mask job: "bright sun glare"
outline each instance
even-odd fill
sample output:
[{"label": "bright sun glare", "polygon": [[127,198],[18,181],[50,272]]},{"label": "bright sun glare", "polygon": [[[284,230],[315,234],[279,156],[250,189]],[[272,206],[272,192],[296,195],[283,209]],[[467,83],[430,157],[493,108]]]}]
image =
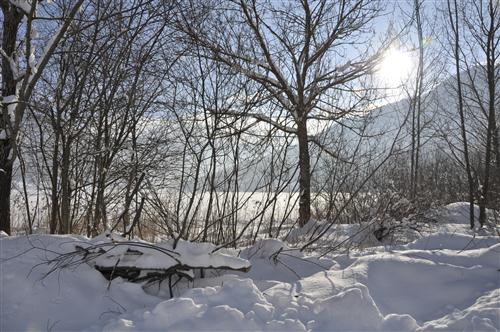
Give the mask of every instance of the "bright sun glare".
[{"label": "bright sun glare", "polygon": [[408,52],[405,52],[396,48],[392,48],[387,50],[381,63],[378,72],[381,82],[384,87],[391,88],[396,88],[402,85],[410,76],[414,67],[414,62]]}]

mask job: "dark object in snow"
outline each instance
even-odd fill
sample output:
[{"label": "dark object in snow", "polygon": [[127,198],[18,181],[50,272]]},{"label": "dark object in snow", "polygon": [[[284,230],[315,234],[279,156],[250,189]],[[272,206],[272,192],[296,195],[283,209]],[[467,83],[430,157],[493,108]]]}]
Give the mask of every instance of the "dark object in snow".
[{"label": "dark object in snow", "polygon": [[224,254],[214,250],[215,246],[208,243],[193,243],[185,241],[179,241],[175,249],[173,247],[173,241],[168,241],[157,244],[153,244],[142,241],[130,241],[116,235],[112,234],[98,237],[88,243],[75,246],[75,253],[83,256],[83,260],[101,272],[106,279],[111,280],[117,277],[121,277],[132,282],[144,282],[149,283],[168,279],[170,284],[173,275],[179,280],[185,278],[191,281],[194,279],[194,269],[219,269],[248,272],[250,268],[250,263],[244,259]]},{"label": "dark object in snow", "polygon": [[378,241],[382,241],[390,232],[390,231],[387,227],[383,226],[381,226],[373,232],[374,235]]}]

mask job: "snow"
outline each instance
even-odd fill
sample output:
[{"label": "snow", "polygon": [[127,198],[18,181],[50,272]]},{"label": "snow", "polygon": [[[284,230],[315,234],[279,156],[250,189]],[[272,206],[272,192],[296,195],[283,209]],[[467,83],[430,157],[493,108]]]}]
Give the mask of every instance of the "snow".
[{"label": "snow", "polygon": [[31,5],[30,1],[24,0],[9,0],[10,3],[15,6],[22,10],[22,12],[26,15],[30,13],[31,11]]},{"label": "snow", "polygon": [[61,252],[65,251],[69,242],[85,240],[80,237],[37,235],[35,236],[4,237],[0,239],[1,257],[1,297],[0,330],[4,331],[21,330],[50,330],[53,325],[53,330],[80,330],[84,328],[92,328],[92,325],[131,308],[135,308],[154,305],[157,299],[144,293],[140,285],[124,282],[120,279],[112,282],[108,291],[108,281],[97,271],[91,267],[84,264],[72,269],[65,269],[55,272],[44,278],[49,269],[46,265],[35,266],[54,256],[52,251]]},{"label": "snow", "polygon": [[34,52],[34,50],[33,48],[29,56],[29,65],[32,70],[33,74],[35,74],[37,70],[37,66],[36,68],[37,63]]},{"label": "snow", "polygon": [[[246,276],[251,278],[259,285],[271,285],[274,281],[287,282],[293,282],[318,272],[326,270],[332,267],[336,263],[330,259],[319,259],[313,256],[309,257],[297,250],[291,250],[284,242],[274,239],[259,240],[254,246],[242,250],[240,256],[248,260],[251,264],[252,268],[248,273],[240,274],[242,276]],[[275,256],[278,252],[280,254]]]},{"label": "snow", "polygon": [[[15,111],[17,107],[18,101],[18,96],[16,95],[11,95],[7,96],[3,96],[2,99],[2,103],[7,105],[7,109],[9,117],[10,117],[9,121],[13,121],[15,117]],[[3,130],[1,134],[3,139],[9,137],[9,131]]]},{"label": "snow", "polygon": [[483,296],[479,297],[475,303],[464,310],[455,310],[451,313],[439,319],[425,323],[420,330],[425,331],[461,330],[462,331],[498,331],[500,324],[500,289],[497,288]]},{"label": "snow", "polygon": [[79,242],[74,245],[84,248],[96,253],[105,247],[106,253],[100,255],[93,260],[94,265],[102,267],[134,267],[144,269],[159,269],[166,270],[175,266],[184,266],[192,268],[211,268],[216,269],[225,267],[236,270],[246,270],[250,269],[250,264],[247,260],[222,253],[221,251],[213,251],[216,249],[215,245],[208,243],[196,243],[180,240],[174,249],[174,241],[170,240],[154,244],[143,241],[129,241],[115,233],[101,235],[89,241],[83,243]]},{"label": "snow", "polygon": [[7,96],[3,96],[2,103],[7,104],[16,104],[18,100],[17,96],[15,95],[11,95]]},{"label": "snow", "polygon": [[498,236],[475,236],[471,237],[470,235],[458,233],[451,233],[441,232],[439,233],[430,235],[416,240],[405,246],[410,249],[425,249],[429,250],[442,249],[448,249],[457,250],[481,248],[494,245],[494,244],[498,243]]},{"label": "snow", "polygon": [[104,328],[105,331],[150,330],[189,330],[193,331],[206,330],[223,330],[227,331],[248,330],[300,330],[305,331],[304,325],[296,319],[272,319],[275,315],[274,307],[259,290],[251,280],[228,275],[221,279],[221,286],[190,289],[180,297],[161,302],[151,310],[140,310],[115,320],[110,321]]},{"label": "snow", "polygon": [[[442,217],[442,228],[404,245],[371,247],[319,259],[312,253],[305,254],[291,248],[287,243],[274,239],[259,240],[255,245],[240,250],[229,250],[210,256],[215,246],[206,243],[196,244],[181,241],[175,250],[191,263],[214,264],[239,263],[253,266],[249,272],[219,272],[178,287],[174,299],[159,291],[155,297],[141,285],[118,278],[108,282],[90,263],[55,271],[47,276],[51,267],[43,263],[57,254],[73,250],[75,243],[103,243],[124,241],[118,235],[104,236],[93,239],[77,236],[51,236],[47,235],[13,236],[0,235],[0,282],[1,289],[0,330],[6,330],[167,331],[185,330],[328,331],[500,331],[500,240],[492,231],[473,232],[464,228],[467,218],[456,217],[463,205],[447,206],[448,218]],[[116,255],[126,253],[127,245],[113,247]],[[158,243],[164,248],[173,248],[170,240]],[[160,256],[152,254],[150,264],[156,263]],[[158,284],[159,289],[167,286]]]},{"label": "snow", "polygon": [[31,70],[31,73],[29,78],[29,82],[31,82],[38,71],[38,64],[43,62],[44,60],[51,51],[51,49],[54,45],[55,41],[58,39],[61,34],[64,24],[61,24],[48,41],[44,47],[38,62],[36,61],[34,53],[34,50],[31,50],[29,58],[29,62]]}]

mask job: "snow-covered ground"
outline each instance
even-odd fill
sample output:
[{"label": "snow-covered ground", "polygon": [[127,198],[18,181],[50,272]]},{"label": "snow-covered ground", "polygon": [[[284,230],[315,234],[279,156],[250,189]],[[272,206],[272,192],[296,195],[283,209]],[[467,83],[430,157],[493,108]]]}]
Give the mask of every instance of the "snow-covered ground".
[{"label": "snow-covered ground", "polygon": [[[317,258],[292,250],[283,242],[271,239],[258,241],[254,246],[231,252],[252,264],[250,272],[209,273],[207,278],[195,280],[178,288],[175,297],[170,299],[162,287],[143,289],[141,285],[116,278],[110,283],[90,265],[82,264],[48,273],[51,268],[45,262],[56,255],[72,250],[75,244],[90,241],[85,237],[40,235],[11,237],[3,236],[0,240],[1,257],[0,266],[0,331],[23,330],[78,330],[97,331],[204,330],[363,331],[421,331],[440,330],[463,331],[500,331],[500,240],[495,229],[474,231],[468,230],[466,204],[458,203],[443,208],[436,214],[438,222],[433,232],[427,232],[410,243],[402,245],[367,247],[359,250]],[[339,226],[342,232],[347,226]]]}]

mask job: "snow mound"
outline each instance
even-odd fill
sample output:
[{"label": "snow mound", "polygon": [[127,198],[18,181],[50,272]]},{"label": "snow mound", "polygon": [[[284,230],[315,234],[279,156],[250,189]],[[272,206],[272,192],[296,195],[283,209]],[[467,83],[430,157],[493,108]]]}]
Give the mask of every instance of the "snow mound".
[{"label": "snow mound", "polygon": [[[447,238],[456,233],[459,234],[496,237],[500,233],[500,228],[491,222],[494,218],[490,217],[484,227],[480,227],[479,220],[479,207],[475,205],[474,210],[476,222],[474,229],[470,229],[469,218],[470,205],[466,202],[457,202],[440,207],[430,209],[422,214],[411,214],[405,217],[393,218],[376,218],[364,223],[346,224],[335,224],[331,225],[325,220],[311,220],[304,227],[291,230],[286,239],[299,246],[329,227],[320,242],[331,248],[336,247],[338,252],[353,249],[362,249],[384,245],[401,245],[424,238],[434,237],[436,233],[446,233]],[[447,243],[452,243],[457,247],[461,246],[466,247],[466,243],[452,240]],[[472,249],[483,246],[475,240],[472,244]],[[497,212],[487,209],[487,215],[492,216]],[[437,243],[435,249],[441,248]]]},{"label": "snow mound", "polygon": [[383,317],[375,304],[366,287],[360,284],[355,287],[346,290],[323,300],[316,301],[313,308],[314,312],[318,314],[314,322],[307,325],[315,330],[324,331],[322,330],[343,331],[349,330],[360,331],[370,331],[378,329],[383,321]]},{"label": "snow mound", "polygon": [[190,289],[180,297],[161,302],[151,310],[138,310],[131,314],[109,322],[104,328],[105,331],[113,331],[144,330],[153,331],[158,330],[162,331],[169,330],[214,331],[260,330],[265,331],[278,329],[282,330],[305,331],[304,325],[299,320],[285,319],[275,319],[275,310],[273,305],[267,301],[264,296],[250,279],[241,279],[235,276],[227,276],[223,277],[223,284],[219,286]]},{"label": "snow mound", "polygon": [[336,263],[330,259],[319,259],[312,256],[307,256],[298,250],[290,249],[283,241],[275,239],[260,240],[254,245],[244,249],[239,256],[246,259],[250,262],[252,269],[243,275],[251,278],[258,283],[258,286],[262,289],[269,285],[269,281],[281,281],[292,282],[329,268]]},{"label": "snow mound", "polygon": [[[442,223],[459,224],[465,224],[469,225],[469,219],[470,203],[466,202],[455,202],[438,209],[436,211],[439,218]],[[478,222],[479,210],[479,206],[474,204],[474,211],[475,221]]]},{"label": "snow mound", "polygon": [[479,297],[473,305],[463,310],[455,310],[451,313],[439,319],[425,323],[418,331],[448,331],[452,330],[459,331],[498,331],[500,328],[500,289],[496,289],[483,296]]},{"label": "snow mound", "polygon": [[479,221],[479,206],[474,204],[474,215],[475,223],[473,231],[470,228],[470,203],[466,202],[455,202],[442,207],[436,208],[427,212],[427,216],[438,221],[434,228],[435,230],[443,232],[458,232],[466,234],[470,234],[477,233],[481,235],[496,234],[495,227],[498,231],[498,225],[494,224],[493,220],[495,220],[494,213],[498,214],[500,212],[489,209],[486,209],[487,220],[485,225],[481,228]]},{"label": "snow mound", "polygon": [[290,249],[283,241],[276,239],[264,239],[256,242],[256,244],[244,250],[243,255],[248,257],[265,258],[269,259],[272,255],[276,254],[280,251]]},{"label": "snow mound", "polygon": [[403,315],[408,314],[420,324],[426,321],[437,319],[448,314],[456,309],[464,310],[474,303],[478,297],[490,291],[500,287],[500,275],[498,271],[500,264],[500,244],[491,247],[461,252],[451,251],[441,251],[437,253],[430,251],[423,251],[383,252],[359,257],[350,265],[344,269],[321,272],[300,281],[299,286],[301,293],[313,298],[319,298],[339,293],[355,284],[361,284],[366,286],[376,306],[383,315],[396,314]]},{"label": "snow mound", "polygon": [[13,236],[0,239],[0,286],[1,292],[0,321],[0,331],[54,330],[59,331],[69,331],[98,326],[112,317],[133,309],[152,305],[159,300],[144,293],[140,285],[124,282],[118,279],[109,284],[98,271],[86,264],[81,264],[71,269],[62,269],[48,275],[52,267],[43,263],[52,258],[60,252],[66,252],[75,242],[88,241],[85,237],[36,235],[33,236]]},{"label": "snow mound", "polygon": [[413,242],[405,246],[409,249],[433,250],[440,249],[463,250],[468,250],[489,247],[500,243],[500,238],[495,236],[473,236],[466,234],[439,232],[441,233],[434,234],[418,239]]}]

